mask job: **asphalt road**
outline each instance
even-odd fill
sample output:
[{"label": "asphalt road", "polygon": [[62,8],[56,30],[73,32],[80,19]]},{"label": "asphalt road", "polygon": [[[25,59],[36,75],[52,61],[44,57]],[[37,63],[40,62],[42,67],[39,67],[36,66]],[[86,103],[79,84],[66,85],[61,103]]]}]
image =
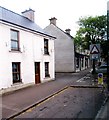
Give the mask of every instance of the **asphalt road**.
[{"label": "asphalt road", "polygon": [[[78,73],[66,73],[56,74],[56,80],[57,80],[56,84],[52,82],[50,84],[54,84],[52,89],[55,89],[56,91],[60,89],[61,89],[67,85],[68,87],[57,94],[54,95],[42,102],[27,110],[23,112],[14,118],[92,118],[90,119],[95,118],[95,117],[103,102],[104,98],[101,88],[95,88],[81,87],[83,86],[92,85],[93,83],[89,73],[87,69],[86,71],[82,71]],[[69,87],[72,85],[77,85],[77,87]],[[49,84],[48,82],[47,84],[48,88],[45,89],[49,89]],[[53,94],[53,90],[52,91]],[[44,92],[43,90],[42,92]],[[46,93],[45,94],[46,96]],[[5,97],[4,98],[5,100]]]},{"label": "asphalt road", "polygon": [[101,92],[100,88],[80,88],[68,87],[68,88],[55,95],[30,109],[24,112],[20,115],[14,118],[89,118],[94,119],[97,113],[101,106],[101,104],[103,101],[103,96]]},{"label": "asphalt road", "polygon": [[5,118],[9,118],[14,115],[22,111],[23,110],[24,110],[32,105],[36,104],[36,103],[50,95],[60,90],[61,89],[62,89],[66,86],[68,86],[80,83],[82,84],[86,84],[86,81],[85,83],[80,81],[79,82],[75,82],[84,76],[88,73],[89,73],[89,70],[85,70],[77,73],[68,73],[56,74],[56,79],[54,81],[48,82],[41,84],[35,85],[27,88],[12,92],[13,93],[7,94],[2,96],[2,103],[1,107],[2,111],[2,117]]}]

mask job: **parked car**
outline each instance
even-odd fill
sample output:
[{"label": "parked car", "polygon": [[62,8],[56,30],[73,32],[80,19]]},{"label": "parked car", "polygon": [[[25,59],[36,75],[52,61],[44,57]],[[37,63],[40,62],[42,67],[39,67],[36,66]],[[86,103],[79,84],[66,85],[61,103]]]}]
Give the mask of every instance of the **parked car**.
[{"label": "parked car", "polygon": [[[97,68],[96,69],[95,73],[96,71],[96,74],[101,73],[103,73],[103,75],[107,75],[107,64],[103,64]],[[109,69],[109,66],[108,67]],[[109,73],[108,72],[108,74],[109,74]]]}]

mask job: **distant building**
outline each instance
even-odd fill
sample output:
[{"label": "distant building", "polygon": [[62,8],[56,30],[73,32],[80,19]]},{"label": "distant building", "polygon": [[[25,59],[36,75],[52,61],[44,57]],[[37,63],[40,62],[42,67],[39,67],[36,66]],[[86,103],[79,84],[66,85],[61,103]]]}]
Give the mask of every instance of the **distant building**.
[{"label": "distant building", "polygon": [[74,46],[74,42],[73,38],[70,34],[70,29],[66,29],[66,31],[65,32],[58,27],[56,25],[56,20],[58,20],[54,17],[52,18],[48,20],[50,20],[50,24],[44,29],[45,31],[50,33],[51,35],[56,37],[57,39],[55,41],[55,45],[54,50],[55,48],[55,71],[58,72],[75,72],[76,65],[75,64],[75,55]]},{"label": "distant building", "polygon": [[0,79],[0,89],[13,87],[17,85],[18,86],[24,86],[32,84],[42,83],[47,81],[54,80],[55,78],[54,53],[54,43],[55,37],[47,33],[36,24],[35,25],[34,18],[34,11],[31,9],[22,12],[23,15],[20,15],[2,7],[0,7],[0,72],[1,70]]},{"label": "distant building", "polygon": [[76,67],[76,71],[80,71],[86,69],[90,67],[89,57],[90,56],[84,53],[75,52],[75,57],[76,63],[75,61]]},{"label": "distant building", "polygon": [[90,58],[89,60],[90,57],[89,56],[90,52],[91,51],[82,49],[81,44],[80,46],[76,46],[75,44],[75,56],[76,64],[75,62],[76,66],[76,71],[80,71],[86,69],[90,67]]}]

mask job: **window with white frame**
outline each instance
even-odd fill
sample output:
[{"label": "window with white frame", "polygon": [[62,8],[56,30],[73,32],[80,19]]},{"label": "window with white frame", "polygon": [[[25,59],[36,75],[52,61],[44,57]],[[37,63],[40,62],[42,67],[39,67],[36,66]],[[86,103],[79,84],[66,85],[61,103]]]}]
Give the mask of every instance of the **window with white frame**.
[{"label": "window with white frame", "polygon": [[18,31],[11,29],[11,50],[19,51],[19,31]]}]

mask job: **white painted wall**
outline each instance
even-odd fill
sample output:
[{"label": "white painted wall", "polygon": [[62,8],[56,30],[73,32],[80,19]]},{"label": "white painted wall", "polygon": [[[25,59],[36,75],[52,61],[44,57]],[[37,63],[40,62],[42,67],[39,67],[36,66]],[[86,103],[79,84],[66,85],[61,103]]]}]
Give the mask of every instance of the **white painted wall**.
[{"label": "white painted wall", "polygon": [[[48,46],[49,50],[49,53],[51,54],[47,55],[44,55],[44,38],[43,37],[34,35],[33,44],[34,48],[33,46],[34,52],[34,62],[40,62],[40,69],[41,73],[40,71],[41,78],[41,82],[43,82],[48,81],[52,79],[53,80],[55,79],[55,75],[54,72],[55,74],[54,68],[55,70],[54,65],[54,40],[49,38],[47,38],[49,42],[48,41],[49,46],[48,44],[49,48]],[[50,78],[45,78],[45,64],[43,63],[48,62],[49,62]]]},{"label": "white painted wall", "polygon": [[[0,79],[0,89],[3,88],[7,88],[13,86],[12,75],[12,62],[21,62],[21,67],[20,65],[21,71],[21,76],[22,82],[23,84],[32,83],[34,84],[35,82],[35,75],[34,62],[40,62],[41,64],[41,82],[44,82],[55,78],[54,73],[54,40],[49,40],[50,48],[49,47],[50,51],[52,48],[53,52],[51,52],[50,56],[44,56],[43,52],[44,50],[44,37],[27,31],[20,29],[15,26],[13,26],[2,24],[0,22],[0,74],[1,72]],[[21,52],[19,52],[11,51],[10,40],[10,29],[14,29],[19,31],[20,33],[20,44]],[[47,79],[44,77],[45,73],[44,72],[45,68],[44,67],[44,63],[45,61],[50,62],[50,77],[51,78]]]}]

